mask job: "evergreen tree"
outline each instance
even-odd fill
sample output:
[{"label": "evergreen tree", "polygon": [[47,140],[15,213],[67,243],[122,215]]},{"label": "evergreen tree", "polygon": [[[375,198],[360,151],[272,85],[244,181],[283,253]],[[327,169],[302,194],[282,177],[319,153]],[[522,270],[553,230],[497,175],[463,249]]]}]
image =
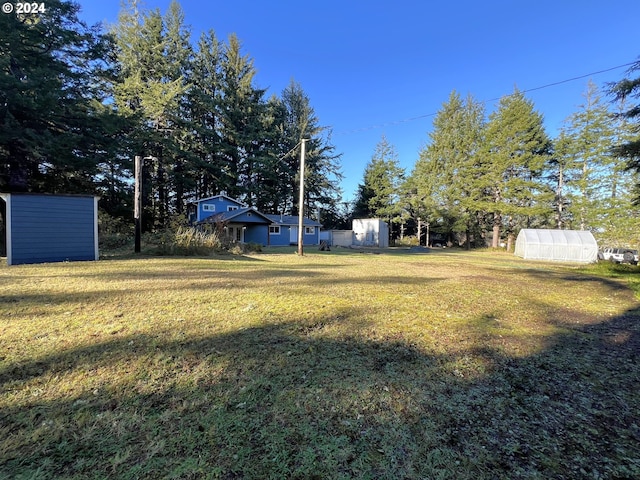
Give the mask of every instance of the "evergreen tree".
[{"label": "evergreen tree", "polygon": [[550,157],[548,162],[546,175],[554,192],[554,198],[552,204],[554,212],[554,219],[553,223],[557,229],[564,229],[571,224],[571,220],[569,212],[569,208],[571,201],[569,186],[575,167],[575,163],[572,156],[569,153],[569,146],[570,142],[565,131],[561,130],[559,136],[554,143],[553,152]]},{"label": "evergreen tree", "polygon": [[450,238],[457,232],[465,232],[466,246],[470,249],[472,233],[479,239],[478,216],[478,200],[481,196],[482,186],[478,184],[478,174],[479,156],[484,136],[485,122],[484,107],[470,96],[464,102],[454,90],[447,101],[435,117],[429,143],[421,152],[414,171],[416,192],[420,192],[420,198],[424,199],[429,198],[431,212],[427,213],[426,219],[437,220],[439,225],[435,228]]},{"label": "evergreen tree", "polygon": [[103,135],[105,118],[111,113],[103,106],[105,79],[109,66],[104,59],[108,59],[108,41],[96,28],[89,28],[77,18],[79,5],[66,0],[53,0],[47,2],[45,11],[34,15],[0,14],[0,142],[0,188],[8,191],[78,192],[89,193],[94,191],[94,178],[99,172],[95,155],[109,148],[110,138]]},{"label": "evergreen tree", "polygon": [[276,96],[272,96],[266,103],[262,121],[261,146],[256,153],[253,182],[250,186],[255,200],[255,205],[260,211],[278,213],[282,211],[279,207],[282,203],[282,198],[287,196],[283,189],[284,180],[292,175],[287,169],[286,159],[281,159],[283,150],[283,144],[285,140],[282,135],[286,114],[285,106]]},{"label": "evergreen tree", "polygon": [[[305,176],[305,212],[318,208],[337,216],[339,197],[338,181],[342,178],[339,163],[340,155],[335,153],[335,149],[330,140],[330,131],[325,127],[320,126],[309,98],[298,83],[292,80],[281,96],[284,123],[278,128],[282,136],[278,145],[283,156],[295,147],[302,139],[306,139]],[[296,215],[298,211],[297,198],[299,186],[299,156],[287,155],[279,163],[280,177],[279,209]]]},{"label": "evergreen tree", "polygon": [[221,82],[220,119],[221,152],[223,160],[223,177],[221,181],[225,190],[230,196],[243,199],[250,205],[254,205],[253,185],[255,169],[255,159],[259,145],[265,106],[263,100],[264,90],[256,89],[253,84],[256,71],[253,65],[253,60],[247,55],[243,55],[241,43],[235,35],[231,34],[223,51],[221,69],[222,73]]},{"label": "evergreen tree", "polygon": [[640,180],[640,172],[632,168],[628,168],[628,159],[622,156],[615,146],[631,142],[636,134],[634,124],[628,120],[624,114],[628,107],[623,98],[617,104],[617,112],[611,116],[613,135],[613,147],[610,152],[611,160],[604,184],[606,189],[604,201],[605,207],[599,223],[602,227],[594,234],[601,245],[635,247],[640,246],[640,205],[636,200],[636,187]]},{"label": "evergreen tree", "polygon": [[[615,146],[615,153],[620,156],[627,159],[629,169],[640,172],[640,103],[634,103],[621,113],[620,117],[631,123],[631,127],[632,135],[627,136],[619,143]],[[625,78],[615,83],[609,85],[609,93],[618,101],[640,99],[640,76],[633,78]],[[627,71],[627,77],[640,71],[640,59]],[[640,185],[637,185],[637,189],[635,194],[636,202],[640,203]]]},{"label": "evergreen tree", "polygon": [[542,172],[550,153],[551,143],[544,130],[542,115],[535,111],[532,102],[526,99],[522,93],[516,90],[512,95],[501,98],[497,110],[490,115],[486,133],[486,137],[479,167],[479,185],[488,197],[484,200],[476,204],[493,217],[492,248],[498,248],[503,228],[507,231],[508,249],[513,242],[517,228],[531,226],[532,217],[539,216],[549,212],[553,195],[542,182]]},{"label": "evergreen tree", "polygon": [[189,149],[193,155],[193,165],[194,189],[191,196],[195,199],[208,197],[216,194],[225,189],[227,184],[224,180],[223,175],[224,170],[222,162],[220,128],[221,81],[222,74],[221,69],[223,45],[217,38],[214,31],[210,31],[201,35],[192,63],[189,75],[190,88],[187,95],[188,115],[192,128]]},{"label": "evergreen tree", "polygon": [[573,191],[569,211],[574,224],[574,228],[595,230],[600,227],[599,222],[607,208],[607,201],[611,194],[611,190],[617,188],[617,177],[610,174],[618,170],[614,167],[615,157],[611,155],[613,132],[610,116],[606,107],[600,100],[595,84],[590,81],[584,94],[585,102],[569,119],[567,126],[563,129],[560,153],[564,158],[565,178]]},{"label": "evergreen tree", "polygon": [[395,148],[389,142],[383,135],[376,147],[372,157],[364,169],[363,183],[359,185],[353,212],[354,218],[383,218],[389,221],[400,215],[401,211],[399,201],[400,186],[404,179],[404,171],[400,166]]},{"label": "evergreen tree", "polygon": [[[179,98],[176,111],[172,112],[169,119],[170,125],[166,132],[163,141],[167,146],[165,157],[170,192],[167,196],[166,203],[172,198],[173,210],[178,214],[182,214],[185,201],[185,195],[194,190],[195,182],[192,165],[194,157],[191,151],[191,141],[194,128],[193,119],[189,117],[189,99],[187,92],[193,87],[188,82],[193,64],[193,51],[190,41],[191,34],[190,29],[185,23],[184,14],[181,7],[177,1],[173,0],[169,6],[168,10],[164,17],[164,24],[166,68],[165,77],[170,81],[181,82],[182,92]],[[170,207],[167,203],[165,210]]]},{"label": "evergreen tree", "polygon": [[[134,154],[153,158],[148,165],[144,191],[147,192],[145,220],[148,228],[155,224],[164,225],[168,216],[171,185],[168,173],[173,169],[174,154],[178,149],[176,142],[180,126],[181,103],[188,86],[180,72],[184,65],[175,65],[176,58],[170,59],[168,51],[176,55],[180,39],[167,37],[164,20],[158,9],[141,13],[135,0],[121,11],[118,23],[114,28],[119,66],[119,77],[114,88],[116,106],[121,114],[137,122],[137,126],[132,132]],[[173,1],[168,17],[174,22],[172,26],[174,33],[183,31],[179,6]]]}]

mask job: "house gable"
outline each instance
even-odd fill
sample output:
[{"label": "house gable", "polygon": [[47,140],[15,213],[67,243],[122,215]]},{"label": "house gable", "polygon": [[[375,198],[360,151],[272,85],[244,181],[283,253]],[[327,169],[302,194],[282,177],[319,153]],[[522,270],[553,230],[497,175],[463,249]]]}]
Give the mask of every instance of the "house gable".
[{"label": "house gable", "polygon": [[235,209],[224,211],[218,213],[214,212],[209,216],[202,220],[203,223],[217,222],[236,223],[259,224],[267,224],[271,223],[270,219],[266,216],[253,208],[247,207]]},{"label": "house gable", "polygon": [[202,199],[201,199],[196,202],[197,209],[196,210],[196,221],[201,221],[214,215],[223,214],[228,212],[247,208],[247,205],[237,200],[225,195],[218,195]]}]

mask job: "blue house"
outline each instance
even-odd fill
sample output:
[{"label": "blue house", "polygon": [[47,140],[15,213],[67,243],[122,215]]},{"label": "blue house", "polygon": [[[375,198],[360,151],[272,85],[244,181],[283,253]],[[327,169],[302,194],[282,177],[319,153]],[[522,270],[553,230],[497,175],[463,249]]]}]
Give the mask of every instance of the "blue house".
[{"label": "blue house", "polygon": [[[297,245],[298,239],[299,217],[287,215],[272,215],[268,214],[266,215],[271,221],[269,228],[269,244],[274,246]],[[303,226],[304,230],[303,241],[303,245],[318,245],[320,242],[320,232],[321,224],[305,217],[303,220]]]},{"label": "blue house", "polygon": [[15,193],[0,193],[0,197],[4,200],[6,209],[5,218],[5,238],[7,265],[70,261],[98,260],[98,197],[90,195],[62,195]]},{"label": "blue house", "polygon": [[[228,196],[222,194],[198,200],[194,204],[195,208],[190,217],[193,224],[219,224],[229,239],[241,243],[253,242],[266,246],[280,246],[297,245],[298,239],[298,216],[270,215],[261,213],[256,209]],[[321,225],[317,222],[304,217],[303,224],[305,229],[303,243],[307,245],[319,245],[319,233]]]}]

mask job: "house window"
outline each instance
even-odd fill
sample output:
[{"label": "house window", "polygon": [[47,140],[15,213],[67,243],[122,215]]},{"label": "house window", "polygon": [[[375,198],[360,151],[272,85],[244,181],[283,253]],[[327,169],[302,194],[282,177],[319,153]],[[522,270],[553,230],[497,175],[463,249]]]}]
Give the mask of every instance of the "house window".
[{"label": "house window", "polygon": [[280,226],[270,226],[269,229],[269,234],[272,235],[280,235],[281,231],[280,230]]},{"label": "house window", "polygon": [[215,212],[215,205],[209,204],[203,204],[202,209],[205,212]]},{"label": "house window", "polygon": [[305,234],[307,235],[311,235],[315,234],[315,226],[308,226],[306,227],[305,228]]},{"label": "house window", "polygon": [[237,206],[231,206],[231,205],[227,207],[227,211],[233,211],[238,210],[239,207]]}]

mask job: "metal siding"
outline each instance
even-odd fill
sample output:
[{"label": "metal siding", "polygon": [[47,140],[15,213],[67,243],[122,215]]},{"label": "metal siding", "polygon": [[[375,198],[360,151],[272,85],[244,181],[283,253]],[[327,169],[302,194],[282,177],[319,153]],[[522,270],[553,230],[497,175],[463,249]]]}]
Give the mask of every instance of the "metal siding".
[{"label": "metal siding", "polygon": [[12,195],[11,209],[12,223],[11,237],[12,251],[12,264],[16,264],[82,260],[96,260],[95,201],[93,197],[52,196],[46,195]]}]

